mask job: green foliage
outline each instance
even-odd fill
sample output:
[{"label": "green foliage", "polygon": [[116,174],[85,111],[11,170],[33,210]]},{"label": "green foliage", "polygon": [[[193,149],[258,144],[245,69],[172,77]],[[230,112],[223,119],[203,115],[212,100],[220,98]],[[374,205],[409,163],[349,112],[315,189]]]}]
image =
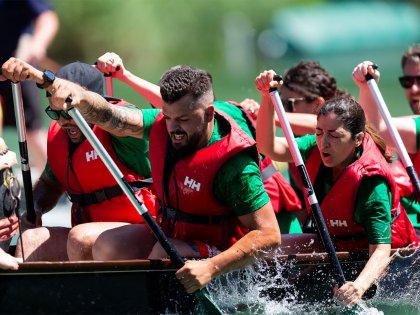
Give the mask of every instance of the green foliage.
[{"label": "green foliage", "polygon": [[[102,54],[108,51],[114,51],[122,57],[127,68],[139,76],[156,83],[165,70],[176,64],[187,64],[209,70],[214,77],[216,96],[222,99],[231,99],[239,101],[246,97],[260,99],[253,83],[257,74],[266,69],[273,69],[281,73],[301,59],[316,59],[337,78],[339,86],[353,93],[357,91],[351,79],[351,72],[356,64],[364,60],[373,60],[380,64],[382,75],[380,87],[388,104],[399,104],[399,110],[406,108],[403,93],[395,79],[400,73],[399,60],[406,47],[398,47],[385,51],[369,51],[350,55],[308,56],[290,54],[280,59],[270,59],[257,50],[257,36],[263,30],[273,26],[273,13],[291,6],[311,4],[326,1],[306,0],[266,0],[262,1],[240,0],[216,0],[210,1],[194,0],[52,0],[60,19],[60,31],[50,50],[49,54],[60,63],[64,64],[76,60],[92,63]],[[233,57],[239,59],[245,50],[249,50],[250,60],[244,67],[232,67],[226,55],[228,43],[225,38],[226,26],[231,20],[244,22],[250,36],[251,47],[244,49],[234,47]],[[142,106],[147,106],[144,101],[128,87],[115,82],[116,95]],[[391,106],[391,113],[396,113]]]}]

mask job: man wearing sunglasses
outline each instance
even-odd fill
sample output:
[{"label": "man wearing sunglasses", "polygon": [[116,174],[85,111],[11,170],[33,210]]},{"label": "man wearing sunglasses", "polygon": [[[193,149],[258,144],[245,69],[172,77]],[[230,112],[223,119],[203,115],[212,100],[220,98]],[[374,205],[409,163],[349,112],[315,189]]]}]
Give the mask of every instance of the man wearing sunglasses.
[{"label": "man wearing sunglasses", "polygon": [[[366,82],[365,75],[370,73],[377,82],[379,80],[380,74],[378,70],[373,69],[371,61],[364,61],[356,66],[353,72],[353,80],[359,88],[360,94],[360,103],[364,109],[368,120],[379,132],[380,136],[384,138],[388,145],[394,145],[393,140],[381,115],[374,99]],[[408,49],[404,54],[401,61],[403,75],[399,77],[399,81],[405,92],[406,97],[412,110],[415,115],[420,115],[420,44],[415,44]],[[417,116],[395,117],[392,121],[400,135],[412,161],[417,174],[420,174],[420,117]],[[407,212],[414,227],[418,235],[420,235],[420,204],[415,200],[414,193],[414,189],[408,176],[401,162],[397,161],[392,166],[393,174],[399,186],[401,197],[401,203]]]},{"label": "man wearing sunglasses", "polygon": [[[49,106],[44,110],[52,120],[48,131],[47,148],[48,158],[46,167],[41,176],[34,186],[34,205],[37,215],[37,228],[25,231],[22,238],[27,260],[92,260],[92,247],[99,235],[106,230],[144,221],[117,184],[115,180],[95,151],[71,117],[65,110],[56,110]],[[143,188],[144,184],[141,179],[151,176],[150,163],[148,157],[148,142],[144,140],[135,142],[141,147],[135,161],[124,158],[131,149],[132,141],[129,137],[122,139],[115,146],[114,136],[96,126],[90,126],[124,175],[128,182],[132,183],[137,195],[154,216],[155,196],[151,189]],[[76,62],[62,67],[56,74],[43,72],[43,83],[37,86],[45,87],[51,85],[57,77],[77,83],[86,89],[102,95],[103,85],[101,73],[91,65]],[[72,230],[62,227],[42,228],[41,215],[54,207],[63,193],[66,193],[72,203]],[[32,80],[39,71],[28,64],[14,59],[19,65],[17,71],[25,72],[24,79]],[[133,250],[149,252],[155,242],[146,243],[150,236],[147,229],[145,241]],[[116,106],[133,106],[119,99],[107,97],[107,101]],[[51,94],[47,93],[48,100],[51,104]],[[15,251],[20,254],[20,247]],[[4,68],[2,73],[8,73]]]}]

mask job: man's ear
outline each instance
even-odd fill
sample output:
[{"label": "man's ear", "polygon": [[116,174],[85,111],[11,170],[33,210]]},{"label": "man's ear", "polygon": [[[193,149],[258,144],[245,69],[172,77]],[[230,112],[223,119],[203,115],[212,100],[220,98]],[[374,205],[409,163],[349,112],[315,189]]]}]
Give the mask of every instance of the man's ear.
[{"label": "man's ear", "polygon": [[206,122],[209,122],[213,120],[214,116],[214,114],[215,110],[214,105],[209,105],[205,110],[205,118]]}]

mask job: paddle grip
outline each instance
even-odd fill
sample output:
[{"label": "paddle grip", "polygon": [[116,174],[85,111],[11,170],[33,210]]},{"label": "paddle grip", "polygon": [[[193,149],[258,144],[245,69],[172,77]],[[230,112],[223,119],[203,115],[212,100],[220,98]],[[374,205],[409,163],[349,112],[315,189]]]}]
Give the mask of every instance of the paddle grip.
[{"label": "paddle grip", "polygon": [[[366,74],[365,77],[366,81],[368,81],[374,78],[372,76],[370,73]],[[376,64],[374,63],[370,65],[372,66],[371,67],[374,69],[378,69],[380,67]]]},{"label": "paddle grip", "polygon": [[[112,75],[111,71],[110,73],[104,73],[104,77],[111,77]],[[119,71],[120,70],[120,66],[117,66],[116,69],[116,71]]]},{"label": "paddle grip", "polygon": [[[282,76],[277,74],[275,76],[274,74],[273,80],[279,82],[284,79],[282,77]],[[269,92],[272,92],[277,90],[277,88],[275,87],[271,87],[269,90]]]},{"label": "paddle grip", "polygon": [[[104,73],[104,77],[107,77],[112,76],[112,73]],[[120,66],[117,66],[116,69],[116,71],[119,71],[120,70]],[[97,66],[97,62],[94,62],[94,65]]]},{"label": "paddle grip", "polygon": [[[34,208],[33,199],[33,193],[32,189],[24,189],[25,198],[25,202],[27,211],[26,212],[27,220],[32,223],[35,223],[36,219],[36,216]],[[22,176],[24,187],[32,187],[31,173],[30,170],[25,170],[23,171],[22,172]]]},{"label": "paddle grip", "polygon": [[33,199],[33,193],[32,186],[31,173],[28,161],[29,161],[27,143],[25,142],[19,142],[19,149],[21,156],[22,179],[24,188],[25,201],[26,207],[26,215],[29,222],[35,223],[36,219],[36,216],[34,208]]},{"label": "paddle grip", "polygon": [[174,264],[177,269],[183,267],[185,263],[183,259],[176,250],[171,244],[166,236],[161,229],[161,228],[154,219],[149,212],[147,212],[141,215],[143,219],[149,227],[154,234],[165,251],[169,256],[171,260]]},{"label": "paddle grip", "polygon": [[417,199],[420,199],[420,182],[417,173],[414,168],[413,166],[409,166],[405,168],[408,174],[415,189],[415,194],[416,192]]}]

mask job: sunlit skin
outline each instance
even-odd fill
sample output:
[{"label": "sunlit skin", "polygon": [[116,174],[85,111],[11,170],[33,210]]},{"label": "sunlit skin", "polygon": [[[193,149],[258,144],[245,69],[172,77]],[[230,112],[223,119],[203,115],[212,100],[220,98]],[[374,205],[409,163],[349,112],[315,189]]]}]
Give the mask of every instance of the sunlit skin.
[{"label": "sunlit skin", "polygon": [[168,133],[170,137],[173,146],[175,150],[182,154],[192,153],[198,149],[206,146],[211,136],[212,132],[214,109],[213,105],[206,105],[207,96],[204,96],[195,102],[192,96],[186,95],[176,102],[169,104],[163,103],[162,112],[164,116]]},{"label": "sunlit skin", "polygon": [[318,109],[325,101],[323,97],[319,96],[316,97],[312,100],[308,101],[308,98],[304,95],[298,92],[292,90],[288,88],[283,84],[281,87],[281,97],[284,101],[291,98],[298,99],[304,98],[304,100],[296,100],[294,103],[294,113],[307,114],[312,114],[316,113]]},{"label": "sunlit skin", "polygon": [[81,143],[85,138],[82,132],[78,127],[74,121],[73,119],[68,120],[60,116],[58,123],[59,125],[68,136],[71,142],[77,144],[77,143]]},{"label": "sunlit skin", "polygon": [[[68,136],[71,142],[77,144],[77,143],[81,143],[85,138],[85,137],[82,132],[72,118],[69,120],[64,118],[60,115],[58,120],[56,121],[59,125]],[[51,107],[51,103],[50,101],[50,105]]]},{"label": "sunlit skin", "polygon": [[[309,104],[306,100],[298,100],[294,102],[294,113],[307,113],[312,114],[313,112],[313,108],[312,110],[313,105],[311,101]],[[305,97],[301,94],[296,92],[289,89],[285,86],[283,85],[281,88],[281,96],[282,100],[286,100],[290,98],[303,98]]]},{"label": "sunlit skin", "polygon": [[[407,99],[414,114],[419,115],[420,115],[420,86],[418,82],[415,82],[411,88],[405,89],[404,90]],[[416,62],[411,60],[408,60],[404,67],[403,72],[405,76],[420,76],[420,62]]]},{"label": "sunlit skin", "polygon": [[342,124],[334,113],[330,113],[325,116],[321,115],[317,120],[316,137],[317,146],[320,152],[322,161],[324,165],[333,169],[333,176],[335,180],[347,165],[348,166],[352,162],[355,157],[355,148],[360,145],[363,138],[363,133],[360,133],[354,141],[350,132],[343,128]]}]

